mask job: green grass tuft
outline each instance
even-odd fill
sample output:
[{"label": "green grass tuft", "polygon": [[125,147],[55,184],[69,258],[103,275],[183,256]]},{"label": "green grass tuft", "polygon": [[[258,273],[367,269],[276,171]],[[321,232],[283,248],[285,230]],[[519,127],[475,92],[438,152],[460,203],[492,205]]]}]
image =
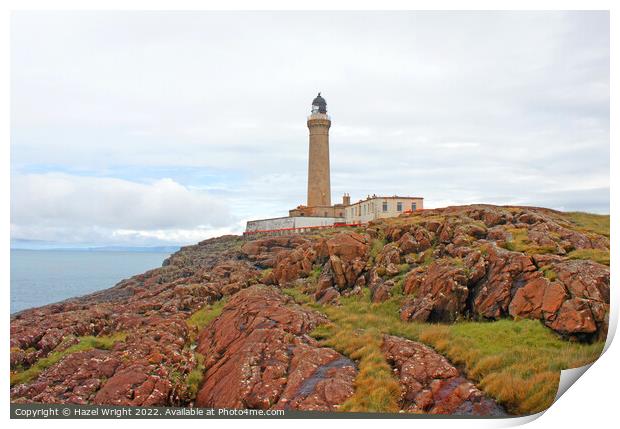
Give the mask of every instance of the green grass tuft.
[{"label": "green grass tuft", "polygon": [[186,322],[189,327],[194,330],[198,332],[202,331],[209,323],[220,315],[226,303],[226,297],[212,304],[207,304],[199,310],[195,312],[188,318]]},{"label": "green grass tuft", "polygon": [[570,259],[580,259],[591,260],[598,263],[610,266],[610,254],[609,250],[597,249],[578,249],[569,253],[567,256]]},{"label": "green grass tuft", "polygon": [[12,372],[10,376],[10,382],[11,386],[18,384],[26,383],[38,377],[41,372],[57,363],[65,357],[74,353],[97,349],[108,350],[112,348],[115,343],[125,341],[127,334],[123,332],[119,332],[108,336],[99,336],[101,337],[90,336],[78,337],[79,342],[61,351],[53,351],[45,357],[40,359],[29,368],[25,370],[21,371]]},{"label": "green grass tuft", "polygon": [[261,272],[261,281],[263,281],[272,273],[273,269],[271,268],[267,268]]},{"label": "green grass tuft", "polygon": [[204,364],[204,356],[196,351],[195,355],[196,361],[196,365],[192,371],[187,375],[186,382],[188,390],[188,394],[190,399],[195,399],[198,392],[200,388],[204,374],[205,367]]},{"label": "green grass tuft", "polygon": [[322,272],[322,266],[319,265],[319,266],[314,267],[312,271],[310,273],[308,277],[311,281],[311,282],[315,283],[319,281],[318,280]]},{"label": "green grass tuft", "polygon": [[523,252],[529,255],[541,254],[556,253],[556,246],[541,246],[534,244],[532,244],[528,238],[528,232],[527,228],[507,228],[506,231],[510,233],[513,238],[502,245],[504,248],[511,251]]},{"label": "green grass tuft", "polygon": [[543,273],[544,277],[551,281],[555,281],[557,278],[557,273],[549,266],[544,266],[540,268]]},{"label": "green grass tuft", "polygon": [[378,255],[383,249],[386,244],[386,240],[384,239],[374,239],[371,244],[370,253],[370,260],[375,261]]}]

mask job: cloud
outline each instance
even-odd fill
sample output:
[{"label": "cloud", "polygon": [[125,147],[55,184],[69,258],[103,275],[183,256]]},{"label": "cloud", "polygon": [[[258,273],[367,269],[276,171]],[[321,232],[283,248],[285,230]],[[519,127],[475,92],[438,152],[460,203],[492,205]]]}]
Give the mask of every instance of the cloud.
[{"label": "cloud", "polygon": [[[22,195],[20,204],[31,209],[13,212],[14,233],[27,227],[35,239],[34,227],[53,237],[97,236],[99,240],[158,240],[163,230],[168,238],[188,239],[223,228],[239,231],[242,220],[282,215],[305,200],[308,147],[306,121],[312,98],[321,90],[333,120],[330,138],[333,201],[346,191],[355,199],[371,194],[411,194],[425,197],[427,207],[478,202],[531,204],[603,212],[609,212],[609,87],[609,13],[604,11],[368,12],[15,12],[11,27],[11,175],[17,182],[31,175],[67,174],[84,183],[121,180],[114,189],[132,188],[113,197],[103,192],[95,202],[84,189],[73,198],[84,207],[66,206],[62,182],[43,195],[32,185],[33,201]],[[183,203],[162,208],[158,192]],[[133,217],[132,200],[145,209]],[[143,189],[149,196],[139,199]]]},{"label": "cloud", "polygon": [[55,173],[41,174],[13,175],[11,188],[11,218],[12,238],[27,239],[95,242],[99,240],[126,241],[132,237],[141,243],[155,237],[159,241],[185,242],[209,235],[209,231],[224,231],[237,225],[226,202],[211,196],[204,191],[190,189],[170,179],[161,179],[148,184],[113,178],[86,177]]}]

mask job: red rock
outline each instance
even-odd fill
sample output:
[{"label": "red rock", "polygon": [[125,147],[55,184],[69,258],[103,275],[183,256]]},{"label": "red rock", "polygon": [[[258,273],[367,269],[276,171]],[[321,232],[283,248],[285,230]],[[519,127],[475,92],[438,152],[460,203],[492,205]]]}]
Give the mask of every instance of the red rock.
[{"label": "red rock", "polygon": [[383,302],[391,297],[391,291],[394,286],[394,282],[390,280],[382,282],[375,287],[371,288],[371,296],[372,302],[377,303]]},{"label": "red rock", "polygon": [[391,263],[396,264],[400,264],[401,260],[401,253],[396,243],[390,243],[385,245],[381,251],[377,256],[375,261],[375,265],[381,266],[385,267]]},{"label": "red rock", "polygon": [[406,232],[398,241],[397,244],[399,249],[402,254],[405,254],[418,251],[418,243],[410,232]]},{"label": "red rock", "polygon": [[327,240],[327,248],[330,256],[334,255],[339,257],[345,262],[350,262],[358,258],[366,258],[369,250],[367,239],[362,235],[354,233],[341,233]]},{"label": "red rock", "polygon": [[323,292],[317,300],[318,303],[323,304],[334,304],[338,303],[338,300],[340,296],[340,294],[335,288],[331,287],[330,287]]},{"label": "red rock", "polygon": [[542,276],[541,272],[537,270],[530,257],[521,253],[508,251],[492,245],[486,248],[488,252],[486,277],[473,288],[473,311],[483,317],[496,319],[508,314],[508,307],[512,298],[512,294],[529,282]]},{"label": "red rock", "polygon": [[467,277],[462,267],[455,265],[449,259],[440,259],[432,263],[426,268],[413,269],[405,278],[403,285],[404,294],[416,296],[406,301],[401,310],[401,317],[405,320],[428,321],[453,321],[465,311],[469,292],[467,285]]},{"label": "red rock", "polygon": [[509,314],[514,317],[528,318],[535,319],[540,319],[542,315],[542,310],[543,300],[546,290],[549,286],[549,281],[544,278],[536,278],[517,290],[512,300],[509,305]]},{"label": "red rock", "polygon": [[557,273],[558,280],[562,282],[572,296],[596,301],[608,303],[610,298],[610,274],[609,267],[591,261],[583,260],[565,260],[561,262],[551,264],[552,269]]},{"label": "red rock", "polygon": [[561,306],[556,319],[549,323],[549,326],[556,331],[567,334],[591,334],[597,332],[597,326],[594,320],[594,317],[588,304],[587,300],[579,298],[574,298],[566,301]]},{"label": "red rock", "polygon": [[557,282],[553,282],[545,289],[543,299],[541,310],[543,315],[545,319],[552,319],[560,308],[562,304],[568,297],[568,296],[564,287],[561,283]]},{"label": "red rock", "polygon": [[399,267],[392,263],[390,263],[386,268],[386,274],[391,277],[396,276],[400,271]]},{"label": "red rock", "polygon": [[237,293],[225,307],[223,312],[199,338],[198,351],[207,357],[204,381],[196,401],[196,406],[230,408],[289,408],[309,410],[334,410],[353,393],[353,383],[356,372],[352,363],[333,350],[321,347],[306,334],[325,320],[322,316],[302,308],[273,288],[262,286],[255,286]]},{"label": "red rock", "polygon": [[435,302],[431,296],[427,295],[419,298],[407,298],[402,305],[400,312],[400,316],[403,321],[424,322],[428,321],[431,317],[431,314],[435,306]]},{"label": "red rock", "polygon": [[459,371],[444,358],[428,346],[402,338],[385,335],[382,348],[387,360],[394,368],[402,388],[401,406],[404,411],[419,413],[491,416],[505,416],[503,409],[479,390],[473,383],[460,376]]},{"label": "red rock", "polygon": [[[553,211],[533,208],[506,208],[481,205],[429,210],[395,220],[377,220],[362,234],[347,232],[326,237],[293,235],[252,240],[231,236],[203,241],[197,245],[185,247],[165,260],[161,267],[122,281],[111,289],[11,315],[10,344],[12,370],[27,368],[51,352],[65,351],[84,336],[104,336],[124,332],[128,336],[110,349],[71,353],[44,371],[37,378],[11,388],[11,402],[94,403],[96,394],[107,403],[193,405],[193,399],[188,391],[185,378],[198,364],[189,346],[196,334],[185,322],[192,313],[227,296],[240,308],[228,308],[207,330],[213,330],[208,340],[204,331],[201,336],[205,344],[229,344],[207,355],[210,386],[223,402],[241,379],[252,389],[242,391],[243,406],[335,410],[352,393],[354,365],[340,361],[341,355],[320,346],[307,333],[317,324],[326,321],[317,313],[302,311],[276,291],[277,299],[272,294],[255,294],[255,284],[296,285],[300,292],[313,294],[318,301],[337,305],[340,296],[363,295],[363,287],[368,286],[374,303],[386,300],[396,291],[387,276],[396,274],[402,261],[411,265],[401,316],[405,321],[453,320],[460,317],[525,317],[540,320],[566,338],[588,341],[606,337],[609,316],[609,267],[591,261],[571,260],[556,254],[526,256],[494,246],[494,239],[500,246],[510,228],[527,229],[531,244],[545,246],[560,254],[575,248],[609,249],[609,239],[592,233],[583,233]],[[446,412],[468,394],[469,385],[458,382],[453,386],[444,379],[430,379],[428,385],[408,399],[422,409]],[[369,256],[369,237],[389,241],[372,261]],[[233,355],[231,367],[224,367],[224,361]],[[256,268],[274,268],[269,273]],[[315,270],[322,268],[317,282]],[[216,333],[212,326],[225,327]],[[543,270],[552,281],[543,277]]]}]

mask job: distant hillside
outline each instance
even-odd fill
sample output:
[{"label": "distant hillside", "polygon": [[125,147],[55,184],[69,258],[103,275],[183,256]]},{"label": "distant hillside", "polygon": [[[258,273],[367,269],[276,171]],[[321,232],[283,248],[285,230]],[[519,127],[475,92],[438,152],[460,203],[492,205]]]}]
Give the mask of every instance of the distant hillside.
[{"label": "distant hillside", "polygon": [[11,245],[11,250],[34,250],[57,251],[73,251],[96,252],[135,252],[158,253],[172,253],[177,252],[180,248],[180,246],[145,246],[141,247],[131,246],[109,246],[87,247],[58,247],[58,244],[50,243],[42,244],[29,241],[27,242],[13,242]]}]

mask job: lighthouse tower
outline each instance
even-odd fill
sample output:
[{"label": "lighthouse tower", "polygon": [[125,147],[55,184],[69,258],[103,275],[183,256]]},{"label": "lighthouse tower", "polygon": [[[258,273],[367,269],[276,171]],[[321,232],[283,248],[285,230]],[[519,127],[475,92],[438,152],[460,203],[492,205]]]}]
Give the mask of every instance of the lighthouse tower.
[{"label": "lighthouse tower", "polygon": [[331,207],[330,174],[329,147],[329,129],[331,125],[330,117],[327,114],[327,105],[325,100],[319,93],[312,103],[312,107],[311,114],[308,118],[307,123],[309,130],[309,154],[308,177],[307,207]]}]

